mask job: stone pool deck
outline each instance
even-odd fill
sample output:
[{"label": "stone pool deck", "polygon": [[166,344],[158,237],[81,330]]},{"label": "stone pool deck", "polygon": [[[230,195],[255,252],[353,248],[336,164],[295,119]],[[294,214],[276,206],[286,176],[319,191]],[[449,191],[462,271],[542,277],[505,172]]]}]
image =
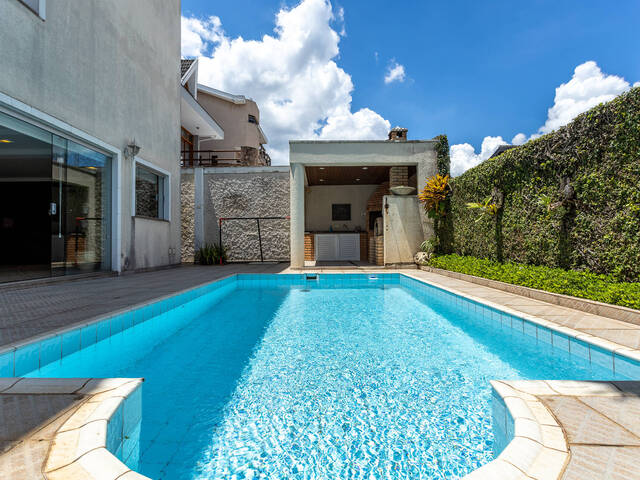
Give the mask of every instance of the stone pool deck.
[{"label": "stone pool deck", "polygon": [[[509,458],[499,458],[499,475],[484,468],[471,475],[470,479],[496,479],[575,480],[602,479],[621,480],[640,478],[640,382],[494,382],[503,397],[512,394],[522,401],[542,405],[544,408],[515,409],[515,416],[536,423],[538,434],[517,421],[515,435],[525,437],[512,445]],[[36,336],[88,322],[97,317],[237,273],[301,273],[288,269],[286,264],[232,265],[209,267],[192,266],[112,277],[89,278],[39,285],[0,286],[0,347],[22,342]],[[76,390],[62,393],[44,382],[37,394],[15,393],[17,379],[0,379],[0,478],[60,478],[45,473],[56,434],[86,399]],[[640,326],[563,307],[430,272],[408,269],[404,270],[384,270],[384,274],[399,272],[523,317],[533,319],[538,323],[640,360]],[[308,273],[366,273],[368,268],[328,268],[304,269]],[[134,478],[133,472],[121,472],[112,474],[105,472],[104,478]],[[553,426],[558,429],[550,440],[541,434]],[[382,274],[381,269],[372,269],[371,273]]]}]

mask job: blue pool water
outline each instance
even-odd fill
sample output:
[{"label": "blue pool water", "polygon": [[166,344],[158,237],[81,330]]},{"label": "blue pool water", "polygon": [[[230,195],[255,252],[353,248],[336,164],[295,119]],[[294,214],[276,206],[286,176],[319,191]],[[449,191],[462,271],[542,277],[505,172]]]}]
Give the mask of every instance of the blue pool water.
[{"label": "blue pool water", "polygon": [[131,467],[152,478],[173,479],[347,479],[457,479],[494,458],[489,379],[609,379],[626,377],[580,355],[526,334],[524,324],[512,329],[513,319],[496,319],[483,310],[430,287],[414,288],[410,281],[371,282],[303,282],[297,285],[281,284],[265,275],[264,280],[230,282],[205,298],[187,303],[80,350],[28,374],[43,377],[144,377],[142,418],[138,459],[128,460]]}]

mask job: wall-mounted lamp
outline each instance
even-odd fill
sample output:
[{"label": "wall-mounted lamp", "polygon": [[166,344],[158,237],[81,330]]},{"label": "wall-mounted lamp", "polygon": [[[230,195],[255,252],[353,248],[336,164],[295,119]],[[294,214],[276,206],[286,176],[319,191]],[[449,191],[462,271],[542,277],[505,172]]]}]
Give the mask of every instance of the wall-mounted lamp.
[{"label": "wall-mounted lamp", "polygon": [[124,150],[125,157],[130,158],[132,158],[139,154],[141,148],[136,142],[135,138],[131,140]]}]

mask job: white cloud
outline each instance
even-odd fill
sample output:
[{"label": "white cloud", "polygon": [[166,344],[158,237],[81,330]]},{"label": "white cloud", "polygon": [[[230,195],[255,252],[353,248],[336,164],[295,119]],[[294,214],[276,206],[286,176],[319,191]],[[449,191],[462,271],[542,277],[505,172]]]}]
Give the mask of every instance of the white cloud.
[{"label": "white cloud", "polygon": [[398,63],[393,59],[387,69],[387,72],[384,79],[385,84],[389,84],[395,81],[404,82],[405,78],[405,69],[403,65]]},{"label": "white cloud", "polygon": [[181,53],[183,57],[197,57],[205,54],[209,43],[213,43],[220,42],[224,36],[219,17],[215,16],[211,16],[207,19],[202,20],[198,19],[181,17]]},{"label": "white cloud", "polygon": [[527,142],[527,136],[523,133],[518,133],[512,138],[511,143],[511,144],[516,145],[521,145]]},{"label": "white cloud", "polygon": [[565,125],[578,115],[601,103],[609,101],[630,88],[629,83],[622,78],[615,75],[605,75],[594,61],[588,61],[575,68],[573,76],[569,82],[561,84],[556,90],[554,104],[548,111],[548,118],[544,125],[539,129],[539,133],[545,134]]},{"label": "white cloud", "polygon": [[[231,93],[249,95],[258,103],[261,114],[261,124],[270,140],[268,147],[274,164],[288,163],[288,139],[385,139],[391,124],[377,113],[367,108],[352,112],[352,94],[354,88],[351,77],[334,62],[339,53],[340,35],[331,27],[334,22],[345,24],[342,20],[344,14],[339,12],[335,15],[328,0],[304,0],[294,8],[280,10],[276,16],[274,34],[264,36],[259,40],[246,40],[241,37],[228,38],[218,22],[193,18],[183,19],[183,53],[199,51],[199,82]],[[201,39],[202,44],[198,43],[194,35]]]},{"label": "white cloud", "polygon": [[465,171],[477,165],[491,156],[499,146],[508,143],[500,136],[493,137],[488,136],[483,139],[480,153],[476,154],[473,146],[467,143],[453,145],[450,147],[451,173],[452,176],[457,176],[461,174]]},{"label": "white cloud", "polygon": [[633,84],[634,89],[636,87],[640,87],[640,81],[636,82]]},{"label": "white cloud", "polygon": [[[537,132],[528,137],[523,133],[516,134],[510,142],[514,145],[523,145],[526,141],[535,139],[567,124],[578,115],[601,103],[609,101],[629,89],[631,85],[624,78],[614,75],[605,75],[595,61],[588,61],[576,67],[571,79],[557,87],[553,106],[548,111],[548,115],[544,125],[539,128]],[[476,154],[474,148],[468,143],[452,145],[450,150],[453,175],[458,175],[488,158],[500,144],[506,144],[501,137],[486,136],[483,140],[480,154]],[[488,147],[494,149],[487,154]],[[495,139],[501,139],[498,144]],[[634,86],[640,85],[638,81]]]}]

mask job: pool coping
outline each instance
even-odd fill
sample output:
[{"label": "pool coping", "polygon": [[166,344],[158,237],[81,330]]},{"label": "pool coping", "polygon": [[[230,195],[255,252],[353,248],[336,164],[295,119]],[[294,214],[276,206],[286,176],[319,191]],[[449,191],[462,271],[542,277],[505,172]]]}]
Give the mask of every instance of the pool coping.
[{"label": "pool coping", "polygon": [[[513,478],[559,479],[571,456],[566,441],[562,445],[556,435],[549,442],[545,434],[547,427],[563,428],[544,405],[531,393],[514,388],[513,382],[493,380],[490,385],[503,399],[515,424],[514,437],[498,458],[466,476],[465,480],[476,480],[494,478],[512,478],[510,475],[521,475]],[[615,353],[640,362],[640,350],[624,346],[588,333],[581,332],[463,291],[420,277],[420,270],[414,271],[391,270],[382,272],[355,270],[330,272],[322,271],[323,275],[338,275],[348,273],[359,275],[373,274],[378,275],[397,274],[522,319],[537,325],[606,350],[611,353],[615,369]],[[106,432],[103,440],[96,439],[102,434],[93,437],[94,450],[86,451],[86,446],[77,447],[75,451],[64,446],[64,441],[52,442],[50,456],[63,456],[70,461],[65,468],[81,468],[90,475],[97,474],[87,478],[104,478],[104,471],[120,472],[115,478],[138,480],[147,478],[129,469],[101,444],[106,444]],[[0,348],[1,354],[54,337],[122,315],[182,294],[244,274],[239,272],[230,274],[131,306],[117,310]],[[104,401],[111,405],[111,411],[105,407],[109,417],[87,421],[86,424],[102,421],[107,423],[117,408],[128,396],[120,394],[103,395]],[[51,480],[68,477],[56,477],[54,473],[62,468],[53,469],[48,463],[44,471]],[[540,423],[534,411],[547,413],[542,414],[548,423]],[[31,381],[42,385],[42,379],[23,379]],[[305,271],[294,275],[305,275],[313,272]],[[292,274],[287,271],[273,275]],[[580,382],[586,385],[599,382]],[[91,438],[88,432],[82,438]],[[59,434],[67,433],[61,428]],[[90,428],[87,424],[79,428]]]},{"label": "pool coping", "polygon": [[[63,395],[77,397],[78,401],[69,411],[61,426],[56,430],[49,442],[48,450],[40,469],[43,477],[49,480],[77,479],[96,480],[151,480],[130,469],[117,458],[118,451],[122,453],[123,445],[136,421],[139,421],[140,404],[133,405],[128,409],[129,402],[140,389],[144,380],[143,378],[2,378],[0,382],[0,396],[28,396],[51,397]],[[29,440],[44,441],[37,433],[45,427],[41,426],[21,439],[13,439],[14,443],[9,450]]]}]

